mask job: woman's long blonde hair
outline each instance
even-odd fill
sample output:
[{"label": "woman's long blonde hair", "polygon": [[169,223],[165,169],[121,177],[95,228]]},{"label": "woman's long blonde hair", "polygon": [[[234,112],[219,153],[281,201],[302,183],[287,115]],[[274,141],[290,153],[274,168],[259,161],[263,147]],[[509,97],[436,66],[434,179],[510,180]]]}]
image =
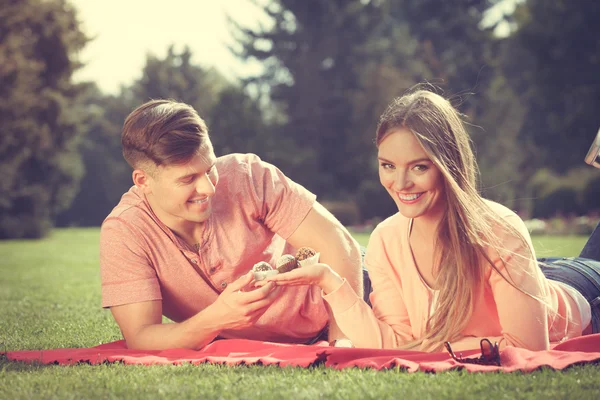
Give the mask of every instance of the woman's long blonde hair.
[{"label": "woman's long blonde hair", "polygon": [[522,240],[525,249],[530,249],[525,240],[513,227],[496,215],[480,196],[478,189],[478,169],[469,137],[458,112],[446,99],[430,91],[420,89],[395,99],[380,118],[376,134],[377,147],[387,135],[397,128],[406,128],[413,133],[444,178],[446,211],[438,227],[435,244],[437,261],[435,285],[439,290],[438,306],[427,322],[426,336],[403,347],[408,348],[423,347],[428,350],[439,350],[442,342],[456,340],[467,326],[473,311],[473,301],[483,288],[486,269],[482,268],[484,260],[510,283],[516,287],[508,275],[500,272],[487,253],[491,246],[502,261],[500,244],[495,239],[494,229],[501,228]]}]

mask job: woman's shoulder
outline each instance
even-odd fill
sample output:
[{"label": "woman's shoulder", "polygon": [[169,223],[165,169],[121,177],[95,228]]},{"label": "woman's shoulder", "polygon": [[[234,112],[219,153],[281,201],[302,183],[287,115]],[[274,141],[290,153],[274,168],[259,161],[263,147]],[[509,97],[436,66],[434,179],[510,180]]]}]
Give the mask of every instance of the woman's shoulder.
[{"label": "woman's shoulder", "polygon": [[499,217],[503,218],[514,217],[514,216],[518,217],[517,213],[506,206],[497,202],[487,199],[483,199],[484,203],[491,209],[491,211]]},{"label": "woman's shoulder", "polygon": [[401,225],[407,225],[410,220],[411,219],[404,217],[399,211],[381,222],[375,227],[374,232],[377,231],[389,229],[394,229]]},{"label": "woman's shoulder", "polygon": [[385,260],[390,258],[390,254],[400,254],[407,236],[410,219],[405,217],[398,212],[379,223],[372,232],[369,238],[366,255],[365,262],[378,264]]},{"label": "woman's shoulder", "polygon": [[[514,211],[504,205],[490,200],[484,199],[485,202],[493,214],[492,217],[495,217],[496,223],[492,223],[492,228],[497,238],[506,245],[508,246],[508,242],[514,237],[520,240],[519,237],[526,240],[526,242],[530,242],[530,235],[526,225],[520,216]],[[515,231],[519,233],[515,236]],[[503,223],[497,223],[501,220]]]},{"label": "woman's shoulder", "polygon": [[483,199],[485,203],[489,208],[495,217],[502,220],[506,222],[518,230],[522,230],[525,226],[525,225],[522,219],[516,212],[504,205],[488,199]]},{"label": "woman's shoulder", "polygon": [[391,237],[396,238],[404,234],[407,230],[410,219],[403,216],[401,213],[398,212],[387,218],[378,224],[370,235],[371,239],[376,238],[382,238],[382,239]]}]

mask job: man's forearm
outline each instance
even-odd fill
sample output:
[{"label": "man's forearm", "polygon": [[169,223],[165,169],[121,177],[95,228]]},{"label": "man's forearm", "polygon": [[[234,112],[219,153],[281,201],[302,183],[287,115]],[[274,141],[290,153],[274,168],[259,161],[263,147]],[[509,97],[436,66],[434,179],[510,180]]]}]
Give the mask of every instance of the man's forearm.
[{"label": "man's forearm", "polygon": [[[320,252],[320,262],[327,264],[343,278],[345,278],[357,294],[362,297],[363,293],[363,285],[360,250],[357,242],[336,218],[319,203],[315,203],[312,209],[301,224],[292,235],[288,238],[288,242],[297,248],[304,246],[311,247]],[[329,334],[330,340],[343,337],[336,325],[331,311],[329,311],[330,321],[330,327]]]},{"label": "man's forearm", "polygon": [[360,252],[358,244],[344,228],[340,228],[336,234],[340,237],[336,242],[344,244],[339,246],[335,246],[325,249],[321,252],[320,262],[327,264],[343,278],[347,280],[350,285],[359,296],[363,297],[363,278]]},{"label": "man's forearm", "polygon": [[185,348],[197,350],[207,345],[220,333],[221,329],[218,323],[218,317],[214,312],[211,306],[210,306],[182,323],[156,324],[144,326],[133,335],[126,340],[128,348],[135,349],[160,350],[174,348]]},{"label": "man's forearm", "polygon": [[[328,249],[322,253],[321,262],[326,263],[343,278],[345,278],[358,296],[363,297],[363,280],[360,251],[358,244],[345,229],[341,228],[337,232],[340,237],[339,242],[344,244],[344,246],[338,246]],[[328,338],[330,342],[341,338],[345,338],[345,336],[336,323],[334,314],[328,307],[329,319],[329,329]]]}]

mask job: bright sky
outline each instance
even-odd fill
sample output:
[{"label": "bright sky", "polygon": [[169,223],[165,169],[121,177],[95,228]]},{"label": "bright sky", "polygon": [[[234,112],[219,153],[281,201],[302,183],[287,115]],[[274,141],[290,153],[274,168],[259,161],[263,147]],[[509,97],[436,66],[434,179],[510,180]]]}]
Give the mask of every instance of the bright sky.
[{"label": "bright sky", "polygon": [[170,44],[174,44],[177,51],[181,51],[185,45],[189,46],[193,55],[193,63],[206,67],[213,66],[227,77],[232,78],[260,71],[259,64],[244,64],[231,54],[226,45],[234,42],[229,32],[226,15],[230,16],[244,26],[257,27],[260,22],[269,26],[269,18],[249,0],[170,0],[166,1],[150,0],[71,0],[71,4],[77,8],[83,31],[94,40],[88,43],[80,55],[81,61],[87,64],[82,70],[77,72],[75,79],[85,81],[95,81],[104,93],[117,94],[121,85],[128,85],[141,76],[141,72],[149,53],[159,57],[164,57]]},{"label": "bright sky", "polygon": [[[72,4],[77,8],[83,31],[90,37],[95,38],[84,48],[79,58],[87,65],[75,75],[76,80],[95,81],[104,93],[117,94],[121,85],[128,85],[140,77],[148,53],[161,57],[165,57],[169,45],[174,44],[177,51],[181,51],[186,44],[191,49],[194,63],[207,67],[213,66],[228,78],[233,78],[257,73],[262,69],[258,63],[244,64],[230,53],[226,45],[234,43],[227,25],[227,14],[243,26],[257,27],[259,23],[269,26],[270,20],[262,11],[249,0],[170,0],[166,1],[152,0],[71,0]],[[496,6],[494,11],[489,16],[493,19],[500,11],[510,12],[519,0],[506,0]]]}]

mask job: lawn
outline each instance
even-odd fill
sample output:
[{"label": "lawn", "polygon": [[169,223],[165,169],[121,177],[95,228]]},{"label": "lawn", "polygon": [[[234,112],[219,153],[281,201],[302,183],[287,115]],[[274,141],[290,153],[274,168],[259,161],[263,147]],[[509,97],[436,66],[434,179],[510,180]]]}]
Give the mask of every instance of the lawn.
[{"label": "lawn", "polygon": [[[405,397],[422,399],[453,398],[579,398],[597,398],[600,366],[577,366],[561,372],[542,370],[529,374],[472,374],[456,371],[436,374],[422,373],[409,374],[399,370],[379,371],[352,369],[338,371],[320,367],[305,369],[252,366],[226,367],[215,365],[154,366],[150,367],[113,364],[96,366],[80,365],[67,367],[32,365],[10,362],[0,357],[0,399],[59,398],[200,398],[212,399],[263,398],[333,398],[348,399]],[[109,312],[100,308],[100,282],[98,268],[98,229],[64,229],[54,231],[51,237],[38,241],[0,241],[0,346],[1,350],[42,349],[62,347],[88,347],[120,339],[120,333]],[[576,256],[586,240],[581,237],[539,237],[533,239],[539,256]],[[357,239],[365,246],[369,235],[357,234]]]}]

